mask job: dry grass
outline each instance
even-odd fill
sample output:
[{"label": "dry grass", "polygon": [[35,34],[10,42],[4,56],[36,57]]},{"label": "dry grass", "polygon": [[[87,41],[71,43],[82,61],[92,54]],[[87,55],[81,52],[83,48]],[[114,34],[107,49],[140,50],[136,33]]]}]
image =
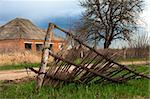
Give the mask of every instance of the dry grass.
[{"label": "dry grass", "polygon": [[[41,53],[34,53],[29,51],[25,51],[23,52],[13,52],[5,53],[7,52],[3,53],[0,53],[0,66],[5,65],[17,64],[28,63],[40,63],[41,59]],[[51,60],[52,60],[52,58],[48,59]]]}]

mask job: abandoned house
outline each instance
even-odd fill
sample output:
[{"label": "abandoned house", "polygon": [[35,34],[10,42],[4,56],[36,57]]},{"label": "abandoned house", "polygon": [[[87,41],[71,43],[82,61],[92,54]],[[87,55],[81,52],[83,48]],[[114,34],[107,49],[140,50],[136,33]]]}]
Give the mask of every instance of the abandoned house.
[{"label": "abandoned house", "polygon": [[[15,19],[14,19],[4,25],[3,24],[0,28],[0,50],[17,50],[27,50],[38,51],[42,50],[43,45],[46,32],[47,31],[40,28],[35,25],[29,20],[27,19],[17,18]],[[49,42],[51,50],[54,52],[56,52],[60,51],[65,43],[64,39],[58,36],[54,36],[56,35],[53,33],[52,34],[51,41]]]}]

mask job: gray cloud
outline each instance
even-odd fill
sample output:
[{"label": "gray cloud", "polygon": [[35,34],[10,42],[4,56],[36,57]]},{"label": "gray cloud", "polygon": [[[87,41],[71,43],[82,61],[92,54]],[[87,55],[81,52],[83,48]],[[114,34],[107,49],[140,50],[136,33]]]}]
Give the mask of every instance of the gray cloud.
[{"label": "gray cloud", "polygon": [[7,21],[17,17],[27,18],[32,20],[35,21],[40,21],[40,20],[44,21],[51,20],[57,17],[71,16],[75,16],[81,14],[82,10],[79,6],[78,4],[79,4],[78,0],[30,0],[32,1],[28,0],[0,0],[0,24],[5,23]]}]

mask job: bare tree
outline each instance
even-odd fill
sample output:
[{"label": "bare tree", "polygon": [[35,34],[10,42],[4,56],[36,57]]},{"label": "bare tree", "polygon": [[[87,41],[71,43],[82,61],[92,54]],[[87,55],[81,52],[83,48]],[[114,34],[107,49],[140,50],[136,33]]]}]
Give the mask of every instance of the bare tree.
[{"label": "bare tree", "polygon": [[144,35],[138,34],[135,36],[134,37],[128,44],[129,45],[128,54],[131,50],[133,52],[129,54],[131,55],[130,56],[138,58],[144,58],[145,56],[145,58],[149,56],[150,41],[150,36],[149,38],[148,34],[142,34]]},{"label": "bare tree", "polygon": [[85,21],[81,20],[80,22],[76,22],[75,27],[75,32],[76,30],[75,34],[76,33],[75,35],[79,38],[81,38],[79,39],[91,45],[95,45],[92,47],[97,48],[98,42],[99,44],[99,39],[96,38],[97,34],[97,33],[93,31],[94,32],[89,32],[90,25],[93,24],[89,22],[91,21],[86,22],[88,21]]},{"label": "bare tree", "polygon": [[[131,36],[134,30],[136,30],[136,21],[140,12],[144,9],[142,9],[143,0],[85,0],[80,2],[81,6],[86,9],[83,15],[82,19],[82,23],[79,27],[81,28],[77,31],[80,33],[83,33],[87,40],[94,40],[96,45],[97,40],[98,41],[102,41],[103,43],[104,48],[109,48],[113,40],[119,39],[120,40],[130,40],[130,36]],[[84,29],[85,31],[82,30]]]}]

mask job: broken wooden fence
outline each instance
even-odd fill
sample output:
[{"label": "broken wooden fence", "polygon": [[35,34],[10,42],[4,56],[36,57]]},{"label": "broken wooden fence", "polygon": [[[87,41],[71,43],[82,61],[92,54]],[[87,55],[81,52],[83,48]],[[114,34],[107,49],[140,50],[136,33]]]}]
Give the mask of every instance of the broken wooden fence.
[{"label": "broken wooden fence", "polygon": [[[96,50],[83,42],[77,37],[72,34],[73,33],[68,32],[54,24],[50,24],[49,27],[53,27],[50,31],[54,28],[58,29],[61,31],[65,33],[81,45],[88,49],[87,53],[82,58],[78,57],[73,61],[70,61],[71,59],[63,57],[63,55],[59,55],[52,53],[54,52],[49,51],[50,56],[54,57],[54,60],[48,70],[46,72],[45,69],[47,61],[47,55],[43,54],[41,64],[40,70],[38,72],[38,76],[37,78],[43,79],[38,85],[38,87],[41,86],[41,82],[44,85],[50,85],[55,87],[61,85],[65,83],[86,83],[84,84],[93,83],[100,83],[106,81],[114,82],[117,83],[121,83],[138,77],[147,78],[149,79],[150,77],[145,75],[141,73],[139,73],[134,70],[130,69],[126,66],[118,63],[114,61],[114,59],[115,57],[101,54]],[[43,52],[44,54],[46,50],[43,50]],[[45,39],[45,42],[47,42],[47,39]],[[49,48],[45,47],[43,48],[47,49]],[[48,36],[44,37],[47,38]],[[47,33],[48,34],[49,30]],[[74,61],[77,60],[79,61]],[[43,75],[45,76],[40,76]]]}]

